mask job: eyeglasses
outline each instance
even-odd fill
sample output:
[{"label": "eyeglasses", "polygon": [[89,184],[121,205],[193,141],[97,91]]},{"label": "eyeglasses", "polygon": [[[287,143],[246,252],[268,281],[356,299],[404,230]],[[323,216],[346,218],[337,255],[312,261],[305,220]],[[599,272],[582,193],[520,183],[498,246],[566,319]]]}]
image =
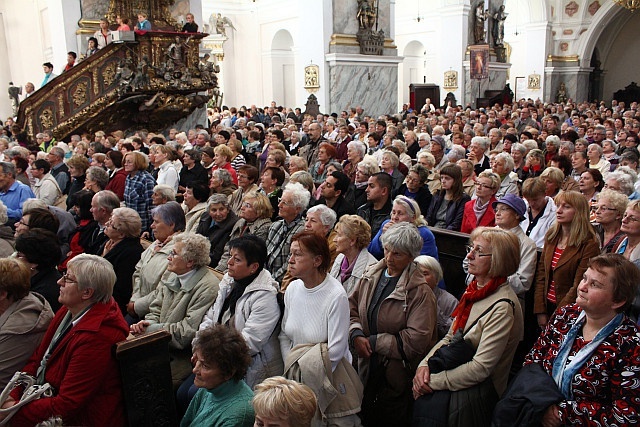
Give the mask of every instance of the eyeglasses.
[{"label": "eyeglasses", "polygon": [[248,179],[248,176],[243,174],[238,174],[237,177],[239,179]]},{"label": "eyeglasses", "polygon": [[246,202],[242,204],[242,208],[243,207],[250,209],[253,209],[253,205],[250,203]]},{"label": "eyeglasses", "polygon": [[77,285],[78,281],[75,279],[71,279],[67,272],[66,272],[62,275],[62,279],[65,284],[72,283],[76,283]]},{"label": "eyeglasses", "polygon": [[622,218],[623,222],[625,220],[629,222],[640,222],[640,219],[632,216],[630,216],[625,213]]},{"label": "eyeglasses", "polygon": [[473,252],[475,255],[475,257],[483,257],[492,256],[492,254],[490,253],[483,253],[480,247],[474,247],[470,245],[466,245],[466,250],[467,254],[471,254]]},{"label": "eyeglasses", "polygon": [[19,220],[17,224],[19,224],[28,228],[30,226],[26,223],[21,219],[22,220]]},{"label": "eyeglasses", "polygon": [[615,208],[611,208],[604,206],[593,206],[592,205],[591,210],[595,212],[600,211],[617,211],[617,209]]},{"label": "eyeglasses", "polygon": [[493,189],[494,187],[490,185],[484,184],[477,181],[475,183],[477,187],[479,187],[487,189]]},{"label": "eyeglasses", "polygon": [[280,203],[286,206],[290,206],[288,207],[294,206],[294,204],[293,202],[285,201],[282,197],[278,199],[278,203],[280,204]]},{"label": "eyeglasses", "polygon": [[181,257],[181,254],[177,253],[174,248],[173,251],[172,249],[168,255],[168,257],[172,257],[172,258],[177,256]]},{"label": "eyeglasses", "polygon": [[496,213],[507,212],[511,210],[511,208],[507,207],[502,207],[498,206],[494,211]]}]

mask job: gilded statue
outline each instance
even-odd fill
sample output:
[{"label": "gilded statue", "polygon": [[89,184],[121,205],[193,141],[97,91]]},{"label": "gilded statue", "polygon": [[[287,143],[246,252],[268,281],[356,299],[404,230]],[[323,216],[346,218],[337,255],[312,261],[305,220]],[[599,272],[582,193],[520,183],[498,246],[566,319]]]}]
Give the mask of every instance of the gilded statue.
[{"label": "gilded statue", "polygon": [[372,30],[377,20],[377,8],[374,3],[374,0],[358,0],[358,8],[357,17],[359,25],[360,30]]}]

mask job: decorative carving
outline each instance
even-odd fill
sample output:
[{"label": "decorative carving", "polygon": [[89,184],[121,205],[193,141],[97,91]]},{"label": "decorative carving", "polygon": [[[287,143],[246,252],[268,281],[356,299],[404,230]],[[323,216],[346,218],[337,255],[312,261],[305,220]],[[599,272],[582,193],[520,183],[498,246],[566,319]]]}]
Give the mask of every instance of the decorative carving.
[{"label": "decorative carving", "polygon": [[76,87],[72,95],[72,97],[75,107],[78,108],[86,102],[87,98],[87,90],[88,84],[85,82],[80,82]]},{"label": "decorative carving", "polygon": [[556,102],[559,103],[563,103],[567,102],[566,87],[564,82],[561,82],[558,90],[556,94]]},{"label": "decorative carving", "polygon": [[563,35],[571,35],[573,34],[573,30],[571,29],[566,29],[564,30],[563,31]]},{"label": "decorative carving", "polygon": [[577,13],[579,9],[579,5],[574,1],[572,0],[571,2],[567,4],[565,8],[565,12],[569,17],[573,17],[573,15]]},{"label": "decorative carving", "polygon": [[93,80],[94,96],[98,96],[99,94],[99,84],[98,69],[97,67],[92,70]]},{"label": "decorative carving", "polygon": [[103,71],[102,75],[105,87],[109,87],[115,81],[116,75],[116,66],[114,62],[112,62],[107,65]]},{"label": "decorative carving", "polygon": [[320,87],[319,74],[319,70],[320,72],[319,66],[314,64],[309,64],[311,65],[306,66],[304,70],[305,75],[304,79],[305,83],[304,87],[309,93],[313,93],[317,92]]},{"label": "decorative carving", "polygon": [[[358,10],[356,18],[358,19],[359,27],[356,37],[360,46],[360,53],[366,55],[382,55],[384,47],[384,30],[377,31],[378,7],[375,3],[375,0],[358,0]],[[372,29],[375,25],[376,30]]]},{"label": "decorative carving", "polygon": [[541,87],[541,76],[538,74],[532,74],[528,76],[528,89],[533,90],[539,90]]},{"label": "decorative carving", "polygon": [[489,15],[488,10],[484,10],[484,0],[481,0],[478,4],[475,9],[474,24],[474,39],[476,44],[481,44],[486,43],[485,30],[485,22]]},{"label": "decorative carving", "polygon": [[220,12],[216,14],[211,14],[209,18],[209,25],[208,30],[212,32],[215,31],[215,33],[226,37],[227,36],[225,27],[229,27],[235,31],[236,29],[233,24],[231,20],[227,17],[223,17]]},{"label": "decorative carving", "polygon": [[58,103],[58,114],[60,121],[64,116],[64,95],[61,93],[59,93],[57,97]]},{"label": "decorative carving", "polygon": [[54,121],[53,112],[51,108],[47,108],[43,110],[39,116],[39,120],[41,125],[42,125],[43,129],[49,129],[53,128],[54,125]]},{"label": "decorative carving", "polygon": [[458,88],[458,72],[454,70],[449,70],[444,73],[444,83],[443,88],[446,89],[450,90],[454,90]]},{"label": "decorative carving", "polygon": [[568,50],[569,44],[567,42],[563,42],[561,43],[560,44],[560,50],[564,52]]},{"label": "decorative carving", "polygon": [[588,11],[591,16],[594,16],[596,12],[600,9],[601,5],[599,1],[598,0],[594,0],[588,7]]}]

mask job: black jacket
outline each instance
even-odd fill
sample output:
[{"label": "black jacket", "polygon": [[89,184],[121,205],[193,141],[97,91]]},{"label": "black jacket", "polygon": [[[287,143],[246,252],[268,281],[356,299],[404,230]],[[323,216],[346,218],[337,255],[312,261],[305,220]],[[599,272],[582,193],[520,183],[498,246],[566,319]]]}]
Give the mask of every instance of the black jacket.
[{"label": "black jacket", "polygon": [[389,198],[383,208],[378,211],[374,211],[373,204],[369,202],[359,207],[357,211],[357,215],[361,216],[364,220],[370,224],[371,228],[371,239],[376,235],[384,221],[390,218],[390,215],[392,207],[391,199]]},{"label": "black jacket", "polygon": [[212,220],[208,212],[203,213],[195,233],[200,234],[208,238],[211,243],[210,256],[211,260],[209,265],[213,267],[217,266],[224,252],[224,248],[229,239],[233,227],[238,220],[238,218],[234,212],[230,211],[226,219],[220,223],[211,226]]},{"label": "black jacket", "polygon": [[[447,209],[445,220],[445,227],[447,230],[460,231],[464,212],[464,206],[471,198],[465,192],[460,199],[456,201],[451,201]],[[430,206],[427,213],[426,219],[429,225],[433,227],[436,222],[436,216],[439,209],[443,202],[445,193],[443,189],[435,195],[434,195]]]},{"label": "black jacket", "polygon": [[124,316],[127,312],[125,307],[130,300],[132,293],[132,277],[135,271],[136,265],[140,259],[141,255],[144,250],[141,245],[140,239],[136,237],[124,239],[115,245],[104,257],[107,260],[112,264],[117,276],[113,291],[113,295]]},{"label": "black jacket", "polygon": [[[426,216],[433,197],[427,186],[422,186],[418,191],[414,199],[418,204],[423,215]],[[402,184],[402,186],[396,190],[392,191],[392,198],[395,199],[399,195],[404,195],[407,190],[406,184]]]},{"label": "black jacket", "polygon": [[[356,210],[352,203],[351,203],[344,197],[339,197],[338,199],[332,208],[336,213],[337,219],[338,220],[344,215],[350,215],[355,214]],[[326,205],[326,201],[323,196],[314,204],[317,205],[322,204]]]}]

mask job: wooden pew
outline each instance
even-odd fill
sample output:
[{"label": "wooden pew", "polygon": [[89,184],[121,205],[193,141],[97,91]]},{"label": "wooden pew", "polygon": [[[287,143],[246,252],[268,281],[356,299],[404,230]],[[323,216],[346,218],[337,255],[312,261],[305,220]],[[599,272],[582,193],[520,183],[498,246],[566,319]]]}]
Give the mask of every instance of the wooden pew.
[{"label": "wooden pew", "polygon": [[119,364],[123,387],[125,406],[129,426],[147,426],[151,427],[162,426],[178,426],[178,421],[172,382],[168,344],[171,339],[170,332],[160,330],[121,342],[116,345],[116,358]]},{"label": "wooden pew", "polygon": [[445,284],[448,292],[449,292],[459,299],[463,293],[466,287],[465,279],[466,275],[461,264],[466,256],[466,247],[469,243],[469,234],[446,230],[439,228],[429,227],[435,237],[436,243],[438,250],[440,264],[443,270]]}]

